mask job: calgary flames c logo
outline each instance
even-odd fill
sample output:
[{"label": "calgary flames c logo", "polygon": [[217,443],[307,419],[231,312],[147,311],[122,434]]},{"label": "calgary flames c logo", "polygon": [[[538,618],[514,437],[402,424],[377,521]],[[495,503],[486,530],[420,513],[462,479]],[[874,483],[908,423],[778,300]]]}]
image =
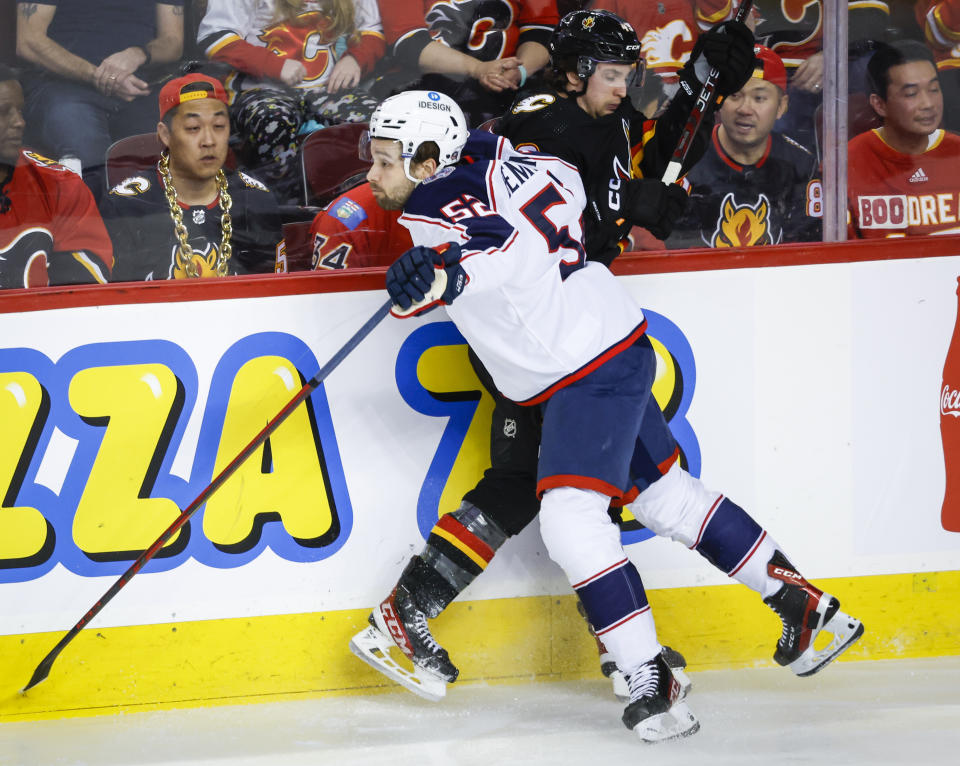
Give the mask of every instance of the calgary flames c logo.
[{"label": "calgary flames c logo", "polygon": [[266,29],[259,37],[265,42],[268,49],[281,57],[302,61],[307,70],[305,82],[315,81],[323,77],[331,63],[330,44],[328,37],[329,21],[325,15],[319,12],[311,11],[300,15],[294,19],[276,24]]},{"label": "calgary flames c logo", "polygon": [[721,205],[721,216],[709,246],[719,248],[728,248],[774,244],[769,229],[769,216],[770,204],[765,195],[760,195],[755,205],[738,205],[732,193],[726,195]]}]

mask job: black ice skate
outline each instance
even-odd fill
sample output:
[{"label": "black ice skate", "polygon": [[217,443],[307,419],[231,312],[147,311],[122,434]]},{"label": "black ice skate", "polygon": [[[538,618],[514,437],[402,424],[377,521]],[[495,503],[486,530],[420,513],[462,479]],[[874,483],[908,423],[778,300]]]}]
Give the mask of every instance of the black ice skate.
[{"label": "black ice skate", "polygon": [[[777,644],[774,659],[778,664],[789,667],[797,676],[808,676],[817,672],[855,643],[863,635],[864,627],[860,621],[840,611],[838,599],[814,587],[800,575],[779,550],[774,553],[768,565],[768,574],[785,584],[773,595],[763,600],[780,616],[783,625],[782,634]],[[829,643],[818,649],[815,645],[821,631],[833,635]]]},{"label": "black ice skate", "polygon": [[[614,693],[618,700],[625,702],[631,698],[626,678],[607,649],[602,640],[597,636],[582,604],[578,598],[577,607],[579,612],[586,622],[588,629],[596,644],[602,674],[611,681]],[[679,684],[681,689],[679,699],[686,697],[692,685],[691,681],[685,672],[686,660],[681,653],[667,646],[663,646],[661,653],[667,665],[671,670]]]},{"label": "black ice skate", "polygon": [[[354,636],[349,645],[354,654],[377,670],[416,694],[431,701],[438,701],[445,696],[447,683],[455,681],[459,672],[449,659],[448,654],[436,641],[429,630],[426,614],[417,607],[411,594],[402,583],[369,615],[370,627]],[[413,664],[412,672],[395,661],[390,654],[392,648],[398,648]]]},{"label": "black ice skate", "polygon": [[630,702],[625,709],[622,718],[626,727],[635,732],[642,741],[653,743],[691,735],[699,729],[699,722],[682,698],[680,685],[667,665],[662,652],[626,677],[630,693]]}]

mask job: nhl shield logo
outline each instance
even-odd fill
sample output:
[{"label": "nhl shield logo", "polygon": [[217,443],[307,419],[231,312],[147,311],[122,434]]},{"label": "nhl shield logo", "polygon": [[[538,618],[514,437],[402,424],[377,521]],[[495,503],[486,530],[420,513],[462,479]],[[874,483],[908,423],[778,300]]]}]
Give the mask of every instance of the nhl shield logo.
[{"label": "nhl shield logo", "polygon": [[516,437],[517,429],[517,424],[515,420],[516,419],[508,418],[504,420],[503,432],[504,436],[511,439]]},{"label": "nhl shield logo", "polygon": [[192,210],[192,218],[193,222],[197,225],[201,225],[205,222],[206,214],[204,208],[197,208]]}]

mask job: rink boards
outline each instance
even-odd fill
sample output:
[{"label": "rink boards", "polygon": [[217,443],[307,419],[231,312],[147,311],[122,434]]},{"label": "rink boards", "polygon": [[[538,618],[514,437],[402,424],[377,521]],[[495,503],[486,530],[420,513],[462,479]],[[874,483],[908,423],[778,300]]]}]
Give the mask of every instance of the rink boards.
[{"label": "rink boards", "polygon": [[[490,405],[468,365],[463,340],[441,310],[413,320],[385,319],[270,440],[65,650],[46,681],[24,698],[16,695],[40,659],[258,431],[383,302],[382,273],[359,272],[236,279],[201,285],[150,284],[0,295],[0,679],[0,720],[365,690],[382,681],[348,653],[345,642],[387,592],[440,513],[453,510],[485,465]],[[945,470],[940,433],[941,373],[956,320],[960,237],[885,245],[847,245],[625,258],[618,271],[647,314],[659,361],[655,395],[668,415],[690,471],[752,512],[806,574],[835,594],[868,628],[852,659],[956,654],[960,627],[960,534],[941,525]],[[595,676],[596,658],[560,571],[548,560],[534,525],[504,547],[487,571],[435,625],[467,680]],[[780,625],[756,597],[680,546],[633,527],[623,537],[648,586],[662,640],[684,651],[693,669],[768,664]]]}]

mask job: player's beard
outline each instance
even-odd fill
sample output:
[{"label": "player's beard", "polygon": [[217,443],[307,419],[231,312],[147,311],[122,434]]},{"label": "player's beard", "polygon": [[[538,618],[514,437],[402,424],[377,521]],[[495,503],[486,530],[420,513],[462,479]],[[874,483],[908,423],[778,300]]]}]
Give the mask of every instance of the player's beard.
[{"label": "player's beard", "polygon": [[377,202],[382,209],[387,210],[402,210],[416,186],[416,184],[405,179],[405,185],[401,188],[397,188],[391,193],[381,187],[376,187],[371,184],[371,189]]}]

